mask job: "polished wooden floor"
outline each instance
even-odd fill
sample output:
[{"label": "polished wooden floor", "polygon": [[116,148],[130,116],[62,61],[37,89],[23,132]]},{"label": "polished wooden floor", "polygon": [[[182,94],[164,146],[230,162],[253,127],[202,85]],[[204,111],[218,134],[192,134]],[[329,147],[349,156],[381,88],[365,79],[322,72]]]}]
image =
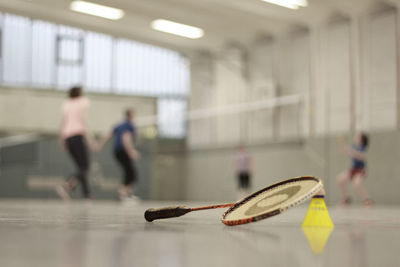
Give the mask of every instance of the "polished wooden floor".
[{"label": "polished wooden floor", "polygon": [[[301,227],[301,223],[307,210],[307,204],[270,219],[251,224],[233,227],[224,226],[219,220],[223,210],[194,212],[179,218],[157,221],[149,223],[144,220],[143,213],[148,207],[159,207],[172,204],[164,202],[128,202],[72,201],[66,204],[60,201],[0,200],[0,267],[7,267],[104,267],[161,266],[165,267],[204,266],[333,266],[348,267],[369,266],[400,266],[400,207],[376,207],[365,209],[360,207],[342,208],[329,208],[335,227],[331,233],[317,230],[310,236]],[[200,203],[185,203],[195,205]]]}]

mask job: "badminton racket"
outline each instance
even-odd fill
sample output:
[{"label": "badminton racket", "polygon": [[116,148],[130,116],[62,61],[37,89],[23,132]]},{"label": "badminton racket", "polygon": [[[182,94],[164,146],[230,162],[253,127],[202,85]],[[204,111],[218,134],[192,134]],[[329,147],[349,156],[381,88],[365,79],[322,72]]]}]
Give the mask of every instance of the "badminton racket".
[{"label": "badminton racket", "polygon": [[222,216],[221,221],[227,225],[236,225],[254,222],[277,215],[292,207],[293,207],[309,199],[321,190],[323,186],[321,180],[312,176],[304,176],[289,179],[279,182],[258,191],[234,203],[199,207],[192,208],[184,206],[176,206],[157,209],[147,209],[144,215],[145,219],[150,222],[157,219],[164,219],[168,218],[179,217],[193,211],[221,208],[229,208]]}]

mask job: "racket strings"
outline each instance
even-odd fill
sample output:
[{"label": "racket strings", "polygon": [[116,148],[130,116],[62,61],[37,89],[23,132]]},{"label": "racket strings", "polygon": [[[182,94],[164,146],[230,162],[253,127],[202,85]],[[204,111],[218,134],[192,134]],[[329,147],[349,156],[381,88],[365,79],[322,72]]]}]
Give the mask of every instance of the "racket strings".
[{"label": "racket strings", "polygon": [[[276,215],[286,210],[302,203],[313,196],[323,187],[320,179],[310,176],[305,176],[303,177],[298,177],[277,183],[261,190],[239,201],[232,207],[225,212],[222,217],[222,222],[228,225],[237,225],[256,221]],[[265,206],[268,202],[272,203],[269,206],[257,208],[258,203],[265,201]],[[284,200],[280,199],[278,194],[289,196]],[[277,194],[275,199],[273,194]],[[300,190],[297,186],[296,185],[300,186]]]},{"label": "racket strings", "polygon": [[314,195],[319,191],[322,189],[322,184],[321,184],[311,192],[291,204],[289,204],[285,209],[281,210],[284,211],[288,209],[298,205],[304,202],[308,199],[312,197]]},{"label": "racket strings", "polygon": [[[322,188],[322,184],[316,188],[306,195],[299,199],[293,203],[289,205],[289,208],[295,206],[297,205],[295,204],[300,202],[300,203],[305,200],[306,200],[316,193]],[[253,199],[266,192],[266,190],[262,190],[250,196],[249,196],[242,200],[237,203],[241,205],[237,205],[238,207],[243,205],[244,204],[249,202]],[[279,191],[279,189],[285,188],[292,184],[298,184],[298,181],[293,181],[285,184],[280,184],[275,187],[272,186],[270,187],[273,187],[273,191]],[[263,201],[263,200],[264,199],[260,200]],[[236,205],[235,203],[234,207]],[[271,194],[273,193],[272,191]]]}]

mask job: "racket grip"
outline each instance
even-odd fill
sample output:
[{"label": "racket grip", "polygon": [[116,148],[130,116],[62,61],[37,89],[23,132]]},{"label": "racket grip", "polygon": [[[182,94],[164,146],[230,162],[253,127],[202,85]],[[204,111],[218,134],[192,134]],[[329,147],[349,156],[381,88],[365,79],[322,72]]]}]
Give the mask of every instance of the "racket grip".
[{"label": "racket grip", "polygon": [[157,219],[163,219],[177,217],[181,216],[191,211],[191,209],[187,207],[183,206],[172,206],[174,207],[169,207],[157,209],[153,209],[153,208],[146,210],[144,214],[145,219],[150,222]]}]

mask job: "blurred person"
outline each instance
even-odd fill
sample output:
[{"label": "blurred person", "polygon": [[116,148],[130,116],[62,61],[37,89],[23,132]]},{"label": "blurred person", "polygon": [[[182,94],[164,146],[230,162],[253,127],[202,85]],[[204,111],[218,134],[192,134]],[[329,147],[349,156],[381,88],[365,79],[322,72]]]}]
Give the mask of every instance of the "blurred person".
[{"label": "blurred person", "polygon": [[133,186],[137,179],[137,173],[135,161],[136,161],[140,158],[140,154],[136,148],[136,128],[134,123],[135,115],[135,109],[126,109],[124,116],[124,120],[113,128],[111,132],[104,136],[102,138],[97,147],[97,151],[101,150],[105,143],[112,138],[114,139],[113,144],[113,153],[116,160],[120,166],[123,172],[123,180],[118,192],[120,200],[123,200],[136,197],[133,196]]},{"label": "blurred person", "polygon": [[347,155],[351,158],[352,164],[350,169],[342,172],[337,178],[338,185],[341,191],[342,199],[339,204],[344,205],[349,205],[351,201],[347,191],[347,183],[351,182],[356,192],[362,199],[365,206],[371,206],[372,202],[363,184],[366,176],[366,165],[367,167],[366,159],[367,149],[369,144],[369,140],[368,135],[364,133],[360,133],[355,136],[353,146],[348,146],[344,145],[342,138],[339,138],[339,146],[343,154]]},{"label": "blurred person", "polygon": [[241,144],[240,146],[239,144],[238,150],[235,156],[234,163],[235,170],[236,176],[238,180],[238,197],[239,199],[244,197],[250,193],[251,181],[252,172],[253,166],[252,158],[250,154],[247,150],[245,146]]},{"label": "blurred person", "polygon": [[82,189],[83,197],[87,199],[91,198],[90,187],[88,181],[88,175],[90,164],[89,158],[88,143],[92,145],[94,141],[88,133],[87,118],[87,113],[90,107],[90,100],[83,96],[83,90],[79,85],[70,89],[68,93],[69,98],[62,106],[62,119],[60,131],[60,144],[63,151],[67,151],[74,163],[77,169],[76,173],[68,178],[64,185],[56,187],[56,191],[61,198],[65,200],[70,198],[70,193],[80,182]]}]

